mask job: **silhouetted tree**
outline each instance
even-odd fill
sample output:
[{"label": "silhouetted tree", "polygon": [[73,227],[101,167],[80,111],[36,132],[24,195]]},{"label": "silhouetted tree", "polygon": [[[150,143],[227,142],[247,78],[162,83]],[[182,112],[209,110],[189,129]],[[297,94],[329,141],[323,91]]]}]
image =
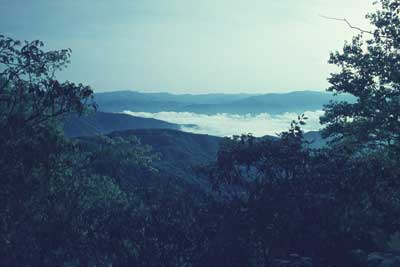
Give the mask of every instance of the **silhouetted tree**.
[{"label": "silhouetted tree", "polygon": [[400,59],[400,21],[399,17],[400,3],[396,0],[383,0],[378,1],[381,6],[381,10],[367,16],[374,28],[370,33],[360,32],[350,43],[346,43],[342,51],[331,54],[329,62],[338,66],[340,71],[331,75],[329,79],[331,86],[328,90],[339,94],[346,93],[353,95],[357,100],[353,103],[333,103],[325,107],[325,114],[320,121],[326,125],[324,132],[326,137],[332,137],[333,141],[346,139],[350,145],[374,148],[381,146],[398,148],[399,142],[400,118]]}]

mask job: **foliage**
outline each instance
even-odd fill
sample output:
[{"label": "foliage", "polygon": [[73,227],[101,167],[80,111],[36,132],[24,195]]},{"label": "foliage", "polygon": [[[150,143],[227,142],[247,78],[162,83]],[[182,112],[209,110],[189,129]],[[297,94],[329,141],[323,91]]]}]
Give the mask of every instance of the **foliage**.
[{"label": "foliage", "polygon": [[[400,213],[399,86],[398,60],[399,48],[399,2],[394,0],[380,0],[382,9],[368,17],[376,28],[367,41],[361,33],[340,52],[331,54],[330,62],[339,66],[341,71],[330,76],[330,91],[355,95],[356,103],[342,102],[329,104],[321,121],[327,125],[323,133],[332,140],[330,146],[316,149],[304,139],[302,128],[307,118],[301,115],[277,138],[256,138],[251,135],[233,136],[222,141],[216,162],[197,168],[196,184],[175,174],[181,169],[210,156],[202,154],[208,146],[212,150],[218,140],[190,139],[181,135],[157,137],[148,132],[140,137],[152,139],[161,153],[176,153],[181,162],[171,166],[169,162],[159,163],[161,157],[149,147],[141,144],[132,131],[69,140],[61,133],[64,117],[83,113],[94,108],[91,88],[57,80],[55,72],[67,66],[70,50],[43,52],[39,41],[21,43],[10,38],[0,37],[0,154],[0,266],[269,266],[273,260],[295,253],[312,257],[316,266],[353,266],[349,252],[359,249],[370,251],[389,248],[397,249]],[[181,142],[179,149],[169,149]],[[171,135],[167,130],[162,135]]]},{"label": "foliage", "polygon": [[400,9],[398,0],[380,0],[381,10],[367,16],[375,29],[365,38],[365,33],[361,33],[353,38],[352,42],[345,44],[343,51],[332,53],[329,62],[338,66],[340,71],[331,75],[329,79],[331,86],[328,90],[339,94],[348,93],[356,97],[356,103],[341,102],[337,103],[332,103],[325,108],[325,114],[320,121],[326,125],[325,135],[335,137],[335,140],[346,139],[358,147],[367,145],[370,149],[382,146],[389,147],[395,146],[398,151],[400,122],[399,116],[400,106],[400,75],[399,71],[400,37],[399,31],[400,25],[399,13]]},{"label": "foliage", "polygon": [[112,262],[112,258],[124,253],[122,240],[114,233],[121,225],[119,213],[127,212],[127,197],[112,178],[91,172],[87,167],[93,159],[87,154],[83,153],[75,143],[65,139],[59,129],[63,116],[73,112],[80,114],[95,107],[91,100],[92,90],[86,86],[56,80],[55,73],[69,62],[70,50],[45,52],[40,48],[44,45],[38,41],[23,43],[1,36],[0,41],[1,86],[0,95],[0,174],[1,183],[0,194],[1,199],[0,210],[0,265],[11,266],[62,266],[68,263],[79,265],[97,265]]}]

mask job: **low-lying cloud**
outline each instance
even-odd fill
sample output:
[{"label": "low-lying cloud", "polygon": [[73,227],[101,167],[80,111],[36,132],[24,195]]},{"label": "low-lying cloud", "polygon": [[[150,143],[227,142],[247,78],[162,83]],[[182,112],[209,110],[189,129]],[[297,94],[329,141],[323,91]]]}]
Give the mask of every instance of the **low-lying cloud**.
[{"label": "low-lying cloud", "polygon": [[[188,112],[161,112],[153,113],[124,111],[124,113],[134,116],[148,118],[152,118],[182,125],[182,131],[219,136],[230,136],[251,133],[255,136],[274,135],[286,130],[290,127],[290,122],[297,119],[298,114],[292,113],[285,113],[276,115],[272,115],[265,113],[254,115],[218,114],[212,115],[200,114]],[[302,128],[306,131],[318,130],[322,127],[319,122],[319,118],[323,113],[323,111],[309,111],[304,113],[308,117],[307,124]]]}]

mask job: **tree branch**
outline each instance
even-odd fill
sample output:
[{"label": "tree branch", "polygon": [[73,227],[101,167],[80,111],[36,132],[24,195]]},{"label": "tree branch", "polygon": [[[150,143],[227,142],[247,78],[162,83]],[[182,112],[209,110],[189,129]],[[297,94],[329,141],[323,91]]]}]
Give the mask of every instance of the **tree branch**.
[{"label": "tree branch", "polygon": [[345,18],[341,18],[331,17],[323,15],[319,15],[320,17],[331,20],[339,21],[344,22],[352,29],[358,30],[359,32],[374,35],[374,32],[362,29],[362,28],[355,26],[354,26]]}]

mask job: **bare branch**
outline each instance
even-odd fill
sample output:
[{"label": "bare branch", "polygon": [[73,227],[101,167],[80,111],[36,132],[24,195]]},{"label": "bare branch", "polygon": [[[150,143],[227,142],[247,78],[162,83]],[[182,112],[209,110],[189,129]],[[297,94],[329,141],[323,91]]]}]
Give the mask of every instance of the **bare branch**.
[{"label": "bare branch", "polygon": [[341,18],[331,17],[322,15],[318,15],[321,17],[326,19],[339,21],[344,22],[352,29],[358,30],[359,32],[374,35],[374,32],[366,30],[356,26],[354,26],[345,18]]}]

